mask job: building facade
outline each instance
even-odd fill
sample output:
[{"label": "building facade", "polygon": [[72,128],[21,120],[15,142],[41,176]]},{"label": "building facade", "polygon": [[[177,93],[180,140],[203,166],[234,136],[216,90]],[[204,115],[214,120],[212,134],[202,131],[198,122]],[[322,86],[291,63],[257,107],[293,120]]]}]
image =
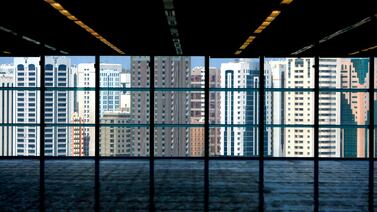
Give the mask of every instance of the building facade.
[{"label": "building facade", "polygon": [[[122,68],[121,64],[109,64],[101,63],[100,66],[100,87],[103,88],[120,88],[121,86],[120,76],[122,69]],[[101,91],[100,96],[100,117],[102,117],[104,112],[107,111],[115,111],[119,110],[120,106],[120,96],[121,92],[120,91],[108,89],[108,90]]]},{"label": "building facade", "polygon": [[[1,123],[7,123],[11,124],[15,122],[15,108],[14,101],[16,92],[12,90],[1,90],[0,101],[0,119]],[[0,141],[1,139],[0,148],[0,156],[14,156],[16,152],[16,146],[14,140],[14,127],[10,126],[0,126]],[[15,76],[14,75],[14,68],[13,64],[0,64],[0,87],[14,87]]]},{"label": "building facade", "polygon": [[[131,92],[129,91],[122,91],[120,95],[120,110],[130,113],[131,111]],[[124,88],[131,88],[131,75],[129,71],[124,71],[124,69],[120,75],[120,79],[121,87]]]},{"label": "building facade", "polygon": [[[154,120],[156,124],[190,124],[190,92],[182,91],[155,91]],[[191,62],[189,57],[155,57],[155,65],[154,80],[155,88],[167,88],[171,87],[182,88],[187,88],[191,86],[190,80],[191,68]],[[190,156],[190,129],[182,127],[156,127],[154,132],[155,136],[155,156]],[[149,88],[149,57],[131,57],[131,88]],[[134,122],[144,124],[149,123],[149,92],[141,91],[131,92],[131,109]],[[149,155],[149,128],[135,128],[133,135],[133,155]]]},{"label": "building facade", "polygon": [[[244,137],[244,149],[243,156],[255,156],[259,154],[259,129],[254,125],[258,124],[260,119],[259,114],[260,113],[259,106],[259,91],[255,90],[246,91],[246,95],[245,118],[245,124],[249,125],[251,126],[246,127]],[[259,88],[259,61],[256,63],[250,60],[249,61],[249,69],[246,74],[246,88],[256,89]],[[264,144],[266,155],[269,149],[269,143]],[[265,137],[266,141],[269,138]]]},{"label": "building facade", "polygon": [[114,126],[101,127],[100,132],[100,145],[99,147],[101,156],[131,156],[131,135],[132,129],[128,127],[116,126],[116,124],[126,124],[130,122],[131,114],[121,111],[106,111],[101,118],[101,123],[108,124],[114,124]]},{"label": "building facade", "polygon": [[[266,98],[266,124],[280,125],[284,123],[284,114],[285,116],[284,105],[285,105],[284,98],[285,93],[281,91],[279,92],[265,92]],[[284,88],[286,65],[286,63],[281,61],[269,61],[265,65],[265,69],[266,83],[265,81],[266,88],[279,89]],[[271,147],[271,154],[267,154],[275,157],[280,157],[284,156],[284,149],[285,145],[284,138],[284,128],[280,127],[272,127],[270,128],[266,128],[267,134],[267,140]]]},{"label": "building facade", "polygon": [[[190,118],[191,92],[187,91],[157,91],[155,94],[154,116],[155,123],[162,124],[190,124]],[[155,88],[187,88],[191,87],[191,57],[176,57],[155,57],[155,70],[154,74],[155,84]],[[185,127],[155,127],[155,156],[190,156],[190,129]]]},{"label": "building facade", "polygon": [[[228,156],[242,156],[244,153],[244,147],[245,127],[234,127],[233,125],[237,124],[241,124],[241,125],[246,123],[246,101],[247,97],[246,92],[242,92],[234,91],[229,91],[221,92],[221,124],[227,124],[231,126],[221,128],[221,155]],[[248,62],[244,61],[235,62],[222,63],[220,68],[221,74],[221,88],[246,88],[247,82],[247,75],[249,71],[249,66]]]},{"label": "building facade", "polygon": [[[150,96],[149,91],[135,91],[131,93],[131,106],[132,124],[149,124],[150,104]],[[150,76],[149,61],[149,57],[139,57],[131,56],[131,88],[150,88]],[[150,141],[150,137],[149,128],[143,127],[134,127],[132,130],[132,135],[131,154],[134,156],[148,156],[150,151],[149,145]]]},{"label": "building facade", "polygon": [[[210,92],[209,95],[209,123],[212,124],[220,124],[221,122],[221,92]],[[209,128],[209,151],[210,155],[216,156],[221,154],[221,129],[217,127],[213,127]],[[221,74],[220,70],[214,67],[210,67],[209,72],[210,70],[210,74],[209,84],[210,88],[219,88],[221,85]]]},{"label": "building facade", "polygon": [[[319,125],[337,125],[341,124],[342,113],[346,112],[346,108],[341,108],[341,92],[329,92],[321,91],[319,94]],[[333,89],[340,88],[341,84],[341,73],[340,69],[341,65],[341,61],[336,58],[320,58],[319,63],[319,85],[320,89]],[[324,157],[340,157],[342,154],[342,142],[341,133],[342,129],[338,128],[319,128],[319,156]]]},{"label": "building facade", "polygon": [[[16,91],[15,111],[16,111],[15,119],[17,124],[35,124],[35,126],[19,126],[15,127],[16,155],[19,156],[36,156],[40,154],[39,142],[40,138],[40,129],[37,125],[40,119],[40,92],[32,90],[28,91]],[[36,57],[14,57],[15,75],[15,87],[40,87],[40,58]]]},{"label": "building facade", "polygon": [[84,127],[79,125],[84,124],[84,122],[83,118],[79,116],[77,112],[73,112],[71,123],[74,124],[79,124],[71,127],[70,149],[69,156],[89,156],[89,141],[85,135],[84,131]]},{"label": "building facade", "polygon": [[[369,124],[368,115],[369,117],[369,94],[365,92],[338,92],[341,97],[341,125],[364,125]],[[354,88],[358,89],[369,88],[369,59],[365,58],[344,58],[340,59],[337,59],[341,61],[340,67],[341,75],[341,88],[349,89]],[[368,156],[368,132],[366,128],[361,127],[359,128],[347,128],[341,129],[343,142],[341,148],[343,157],[359,157],[364,158]]]},{"label": "building facade", "polygon": [[[204,124],[205,102],[204,91],[196,91],[192,91],[190,96],[191,100],[190,107],[191,112],[190,117],[190,124]],[[190,127],[190,156],[204,156],[204,127],[198,128]],[[204,67],[194,67],[191,71],[191,87],[196,88],[201,88],[204,90],[205,76],[205,72]]]},{"label": "building facade", "polygon": [[[85,91],[78,91],[77,99],[78,105],[78,113],[80,117],[82,117],[84,124],[91,124],[95,123],[95,91],[83,90]],[[95,87],[95,70],[94,63],[82,63],[77,65],[77,86],[83,88],[81,87],[91,88]],[[89,156],[95,156],[95,127],[88,127],[84,126],[84,133],[85,139],[89,140]]]},{"label": "building facade", "polygon": [[[64,124],[69,123],[70,117],[73,109],[71,106],[69,97],[70,93],[67,91],[54,90],[50,91],[45,91],[45,124]],[[70,79],[70,71],[71,63],[69,58],[65,57],[55,57],[49,56],[45,58],[45,88],[63,88],[72,86],[73,84]],[[65,156],[69,155],[69,146],[70,142],[69,127],[61,126],[45,126],[45,156]]]}]

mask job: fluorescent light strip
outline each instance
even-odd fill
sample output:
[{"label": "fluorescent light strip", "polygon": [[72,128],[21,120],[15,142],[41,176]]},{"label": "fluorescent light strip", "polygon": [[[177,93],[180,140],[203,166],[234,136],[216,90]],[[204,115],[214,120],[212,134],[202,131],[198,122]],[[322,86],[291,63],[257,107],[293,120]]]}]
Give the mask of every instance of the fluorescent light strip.
[{"label": "fluorescent light strip", "polygon": [[377,45],[376,45],[369,47],[361,50],[350,53],[348,54],[350,55],[354,55],[358,54],[362,52],[366,52],[377,48]]},{"label": "fluorescent light strip", "polygon": [[0,30],[4,31],[5,32],[12,34],[15,36],[16,36],[19,34],[11,30],[4,27],[0,26]]},{"label": "fluorescent light strip", "polygon": [[59,3],[58,3],[54,0],[43,0],[46,2],[52,7],[63,15],[67,18],[75,23],[85,30],[93,36],[109,47],[111,48],[120,54],[125,54],[124,52],[107,40],[99,34],[96,32],[90,27],[81,21],[76,17],[74,16]]},{"label": "fluorescent light strip", "polygon": [[40,42],[26,36],[22,36],[22,39],[26,40],[33,43],[37,45],[40,45]]},{"label": "fluorescent light strip", "polygon": [[[22,36],[20,35],[22,39],[28,41],[37,45],[41,45],[41,42],[35,40],[27,36]],[[0,30],[1,30],[5,32],[9,33],[15,36],[19,36],[17,35],[19,34],[11,30],[4,27],[0,26]],[[44,44],[44,48],[45,47],[51,50],[56,51],[57,49],[47,44]],[[62,50],[59,51],[62,52]],[[11,54],[10,51],[9,54]],[[4,51],[3,53],[5,53]],[[68,55],[68,52],[67,53]]]},{"label": "fluorescent light strip", "polygon": [[[336,37],[359,27],[371,21],[375,18],[377,18],[377,13],[360,21],[356,23],[346,27],[331,34],[324,37],[320,40],[319,39],[319,44],[321,44]],[[309,44],[310,48],[306,48],[309,46],[307,46],[297,51],[292,53],[291,55],[296,55],[301,53],[313,47],[314,47],[314,45],[310,45]],[[354,54],[353,53],[357,54],[358,53],[354,52],[350,54]]]},{"label": "fluorescent light strip", "polygon": [[361,50],[362,51],[369,51],[377,48],[377,45],[371,47]]},{"label": "fluorescent light strip", "polygon": [[[261,24],[254,32],[253,35],[248,37],[246,41],[242,44],[238,51],[237,50],[234,54],[238,55],[242,53],[242,50],[246,49],[252,42],[256,37],[256,34],[259,34],[271,24],[274,19],[275,21],[276,17],[282,12],[279,10],[275,10],[271,12],[271,13]],[[294,0],[289,0],[292,1]]]},{"label": "fluorescent light strip", "polygon": [[282,0],[281,4],[287,4],[287,5],[293,2],[293,0]]},{"label": "fluorescent light strip", "polygon": [[330,35],[326,36],[319,41],[320,44],[334,38],[349,31],[359,27],[371,21],[373,19],[370,17],[368,17],[354,24],[344,28]]},{"label": "fluorescent light strip", "polygon": [[315,46],[313,44],[305,47],[304,47],[301,49],[291,54],[292,55],[297,55]]},{"label": "fluorescent light strip", "polygon": [[349,53],[349,55],[355,55],[361,52],[359,51],[355,51],[357,52]]},{"label": "fluorescent light strip", "polygon": [[167,17],[167,22],[169,27],[170,33],[172,37],[173,44],[175,48],[176,52],[177,55],[181,55],[184,53],[183,52],[179,36],[178,28],[177,27],[177,23],[174,6],[173,1],[174,0],[163,0],[165,13],[166,19]]},{"label": "fluorescent light strip", "polygon": [[56,51],[56,48],[53,47],[49,45],[45,44],[44,46],[49,49],[55,51]]}]

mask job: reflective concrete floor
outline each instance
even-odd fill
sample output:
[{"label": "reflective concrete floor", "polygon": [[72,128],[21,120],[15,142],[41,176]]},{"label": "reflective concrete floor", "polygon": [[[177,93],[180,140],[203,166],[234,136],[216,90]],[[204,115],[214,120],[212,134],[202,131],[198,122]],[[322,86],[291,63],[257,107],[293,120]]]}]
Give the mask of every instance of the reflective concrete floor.
[{"label": "reflective concrete floor", "polygon": [[[46,211],[93,211],[95,206],[95,191],[94,160],[46,160],[45,165],[45,192],[44,201]],[[256,211],[258,207],[258,201],[259,161],[231,160],[211,160],[209,164],[209,211]],[[149,160],[100,160],[100,207],[102,211],[149,211]],[[199,160],[155,160],[155,211],[204,211],[204,162]],[[307,161],[289,160],[285,161],[267,160],[265,164],[264,185],[265,211],[313,211],[313,161]],[[320,161],[319,176],[319,197],[320,211],[368,211],[368,161]],[[0,211],[39,211],[40,202],[39,189],[39,183],[40,177],[38,160],[0,160]]]}]

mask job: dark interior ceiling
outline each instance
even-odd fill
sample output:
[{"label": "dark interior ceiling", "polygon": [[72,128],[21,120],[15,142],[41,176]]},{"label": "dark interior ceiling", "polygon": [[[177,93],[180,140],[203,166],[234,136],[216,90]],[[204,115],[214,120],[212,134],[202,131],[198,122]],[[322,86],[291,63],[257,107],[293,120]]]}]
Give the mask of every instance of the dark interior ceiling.
[{"label": "dark interior ceiling", "polygon": [[[368,1],[364,0],[353,1],[341,0],[294,0],[290,5],[282,5],[280,0],[234,0],[230,1],[198,0],[173,0],[180,42],[182,47],[183,55],[205,55],[225,57],[232,56],[244,42],[273,10],[278,9],[283,12],[239,55],[247,57],[262,55],[269,56],[288,56],[304,47],[315,43],[325,37],[369,17],[373,17],[371,21],[359,27],[320,44],[317,48],[311,48],[298,55],[347,56],[353,52],[377,45],[377,0]],[[43,0],[5,0],[2,4],[0,16],[0,27],[11,30],[16,33],[0,30],[0,54],[25,55],[54,54],[61,54],[60,50],[67,52],[72,55],[87,55],[98,54],[115,55],[119,53],[104,44],[80,27],[62,15]],[[104,1],[82,0],[56,0],[67,10],[123,51],[128,55],[176,55],[176,52],[165,13],[163,0],[144,0],[130,1],[108,0]],[[23,35],[56,48],[55,51],[23,39]],[[377,48],[355,55],[377,55]]]}]

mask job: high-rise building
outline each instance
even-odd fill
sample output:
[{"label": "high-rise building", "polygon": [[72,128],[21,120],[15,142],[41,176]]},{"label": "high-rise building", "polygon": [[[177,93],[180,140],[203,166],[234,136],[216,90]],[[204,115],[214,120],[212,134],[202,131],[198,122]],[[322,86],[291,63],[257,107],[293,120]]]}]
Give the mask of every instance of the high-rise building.
[{"label": "high-rise building", "polygon": [[[0,101],[0,119],[1,123],[10,123],[8,124],[14,123],[15,119],[14,101],[15,91],[9,90],[1,90]],[[15,147],[13,131],[14,127],[10,126],[0,126],[0,156],[11,156],[15,155]],[[11,64],[0,64],[0,87],[14,87],[14,66]]]},{"label": "high-rise building", "polygon": [[[72,87],[78,87],[78,70],[77,65],[71,65],[70,70],[71,68],[71,73],[69,77],[70,77],[70,81],[73,82]],[[78,113],[78,94],[80,92],[74,92],[70,94],[70,104],[73,105],[73,112],[77,112]]]},{"label": "high-rise building", "polygon": [[[284,106],[284,92],[265,92],[266,99],[265,106],[266,116],[265,120],[266,124],[276,124],[274,125],[284,124],[284,113],[285,115]],[[265,82],[266,88],[284,88],[284,74],[286,70],[286,63],[281,61],[269,61],[265,65],[265,74],[266,80]],[[284,146],[284,129],[280,127],[273,127],[271,128],[266,128],[267,134],[265,138],[268,142],[268,146],[272,147],[271,148],[271,152],[265,155],[270,155],[276,157],[280,157],[284,156],[283,152]]]},{"label": "high-rise building", "polygon": [[[307,89],[314,88],[314,58],[282,58],[280,59],[272,59],[267,62],[265,66],[265,72],[266,80],[265,84],[267,88],[278,89],[282,89],[281,91],[277,90],[266,93],[265,104],[265,118],[266,124],[272,124],[277,126],[265,128],[265,137],[267,137],[267,142],[268,150],[265,154],[277,157],[312,157],[314,153],[314,130],[303,126],[314,124],[314,92],[304,92],[299,90],[295,91],[287,91],[283,88],[294,89]],[[282,127],[278,125],[297,125],[297,127]]]},{"label": "high-rise building", "polygon": [[[310,92],[294,91],[288,91],[284,93],[284,107],[285,109],[284,124],[289,125],[309,125],[314,123],[314,93]],[[287,69],[284,74],[285,82],[285,88],[299,89],[304,88],[314,88],[314,58],[286,58]],[[313,157],[314,153],[314,131],[312,128],[298,127],[284,128],[285,143],[284,150],[285,156],[290,157]]]},{"label": "high-rise building", "polygon": [[[135,91],[131,93],[131,110],[132,120],[133,124],[145,124],[149,123],[149,118],[150,98],[149,91],[146,92],[142,91]],[[150,88],[150,78],[149,61],[149,57],[137,57],[131,56],[131,88]],[[143,127],[134,127],[132,130],[132,141],[131,148],[132,156],[148,156],[150,151],[149,150],[149,143],[150,139],[149,132],[149,128]]]},{"label": "high-rise building", "polygon": [[131,128],[126,128],[121,126],[117,127],[116,124],[126,124],[130,122],[131,115],[129,113],[121,111],[106,111],[101,118],[101,123],[108,124],[114,124],[114,126],[101,127],[100,131],[100,145],[99,147],[101,156],[131,156]]},{"label": "high-rise building", "polygon": [[[73,109],[69,101],[69,92],[57,90],[45,91],[45,124],[62,124],[69,123],[71,113]],[[70,80],[70,68],[71,66],[70,59],[66,57],[57,57],[49,56],[45,58],[45,88],[54,87],[64,88],[72,86],[74,84]],[[70,142],[69,128],[64,126],[46,126],[45,131],[45,156],[67,156],[69,151],[69,140]]]},{"label": "high-rise building", "polygon": [[[35,126],[20,126],[16,127],[15,137],[16,143],[17,156],[35,156],[39,155],[39,141],[40,129],[37,125],[39,122],[40,117],[39,116],[40,105],[39,101],[40,97],[40,92],[32,90],[30,91],[16,91],[16,105],[15,109],[16,113],[15,118],[16,122],[20,124],[24,123],[27,124],[35,124]],[[36,57],[14,57],[15,75],[15,86],[20,87],[36,87],[40,86],[40,70],[39,66],[40,58]]]},{"label": "high-rise building", "polygon": [[[332,92],[320,91],[319,96],[319,106],[318,104],[319,112],[319,125],[337,125],[341,124],[341,113],[345,112],[345,108],[341,108],[341,98],[340,92]],[[333,89],[340,88],[341,84],[341,76],[340,65],[341,61],[336,58],[320,58],[319,63],[319,85],[320,89]],[[342,155],[341,146],[341,128],[319,128],[319,156],[324,157],[339,157]]]},{"label": "high-rise building", "polygon": [[[109,64],[101,63],[100,66],[100,87],[103,88],[120,88],[121,86],[120,76],[122,69],[122,68],[121,64]],[[100,117],[102,117],[104,112],[107,111],[114,111],[119,110],[120,104],[120,96],[121,92],[119,91],[108,89],[109,90],[101,91],[100,100]]]},{"label": "high-rise building", "polygon": [[[365,149],[366,130],[362,128],[353,128],[349,129],[339,128],[324,128],[320,125],[334,125],[357,124],[362,125],[367,124],[368,96],[366,93],[358,92],[339,92],[320,90],[319,99],[319,155],[323,157],[364,157],[366,152]],[[271,110],[269,117],[265,118],[267,123],[277,124],[308,125],[314,123],[313,109],[314,99],[313,92],[291,91],[286,91],[282,92],[272,92],[271,101],[266,100],[266,110]],[[319,58],[319,85],[320,89],[354,88],[367,88],[368,76],[367,78],[368,66],[368,61],[364,59]],[[288,58],[283,60],[269,61],[266,65],[266,69],[270,70],[268,74],[271,81],[268,86],[272,88],[314,88],[314,72],[313,67],[314,63],[314,59],[310,58]],[[273,152],[273,156],[279,156],[310,157],[314,155],[314,133],[313,129],[298,126],[294,128],[288,128],[282,129],[278,127],[273,128],[271,136]]]},{"label": "high-rise building", "polygon": [[[341,92],[341,112],[340,116],[342,125],[350,124],[357,125],[364,125],[368,124],[369,106],[369,94],[365,92]],[[369,59],[365,58],[341,58],[341,87],[346,89],[355,88],[361,89],[369,87]],[[342,139],[344,142],[341,147],[343,150],[342,152],[344,157],[368,157],[368,141],[367,143],[368,136],[367,129],[363,128],[352,128],[350,129],[342,129]]]},{"label": "high-rise building", "polygon": [[[78,108],[78,112],[79,116],[83,118],[84,123],[95,123],[95,92],[86,90],[84,91],[80,91],[77,96]],[[94,63],[82,63],[77,65],[77,87],[95,87],[95,70]],[[95,127],[84,127],[84,133],[85,139],[88,139],[89,143],[89,156],[95,156]]]},{"label": "high-rise building", "polygon": [[[191,91],[191,105],[190,124],[204,124],[205,101],[204,92],[202,91]],[[196,128],[192,127],[190,130],[190,156],[204,156],[204,128]],[[205,78],[205,72],[204,67],[194,67],[191,71],[191,87],[196,88],[204,88]]]},{"label": "high-rise building", "polygon": [[77,112],[74,112],[72,116],[71,124],[80,124],[71,127],[70,149],[69,156],[89,156],[88,148],[89,142],[90,141],[86,138],[89,138],[84,135],[84,127],[79,125],[84,124],[84,122],[83,118],[79,116]]},{"label": "high-rise building", "polygon": [[[246,124],[246,103],[247,97],[246,92],[224,91],[226,92],[221,92],[221,123],[230,125],[230,126],[221,128],[221,155],[228,156],[242,156],[244,153],[244,146],[245,128],[241,127],[233,127],[234,124]],[[249,63],[246,61],[241,61],[237,62],[222,63],[220,68],[221,72],[221,88],[246,88],[247,84],[247,75],[249,72]]]},{"label": "high-rise building", "polygon": [[[245,124],[255,125],[259,123],[259,92],[256,90],[251,90],[246,92],[245,120]],[[249,126],[251,127],[246,127],[244,135],[244,149],[243,156],[254,156],[258,155],[259,150],[258,129],[257,127]],[[259,88],[259,61],[257,62],[249,61],[249,69],[246,73],[246,88]],[[269,148],[268,147],[268,142],[266,146],[264,144],[266,155]]]},{"label": "high-rise building", "polygon": [[[191,93],[187,91],[160,91],[155,93],[154,117],[155,123],[164,124],[190,124],[190,103]],[[154,75],[156,88],[186,88],[191,87],[191,57],[155,57],[155,71]],[[182,127],[157,127],[155,130],[155,154],[159,156],[190,156],[190,129]]]},{"label": "high-rise building", "polygon": [[[374,118],[375,124],[377,120],[377,92],[374,92]],[[374,61],[374,77],[375,75],[374,80],[374,87],[376,90],[377,86],[377,58],[375,58]],[[372,141],[376,144],[377,138],[377,134],[375,129],[374,132],[374,141]],[[377,155],[377,145],[375,145],[374,144],[375,152],[374,150],[375,154],[375,158]],[[369,114],[372,115],[373,115],[373,114]],[[371,84],[370,86],[372,86]]]},{"label": "high-rise building", "polygon": [[[120,110],[130,113],[131,111],[131,92],[129,91],[122,91],[120,95]],[[130,88],[131,86],[131,75],[129,71],[122,71],[120,75],[120,79],[121,87],[124,88]]]},{"label": "high-rise building", "polygon": [[[209,123],[212,124],[220,124],[221,122],[221,92],[210,92],[209,101]],[[210,155],[212,155],[216,156],[221,154],[221,132],[220,128],[216,127],[211,127],[209,130],[209,151]],[[210,67],[210,71],[209,76],[210,74],[209,84],[210,88],[219,88],[221,85],[221,74],[220,70],[214,67]]]},{"label": "high-rise building", "polygon": [[[154,118],[155,123],[162,124],[186,124],[190,123],[190,92],[182,91],[159,91],[155,93]],[[160,87],[175,87],[186,88],[191,86],[190,80],[191,64],[190,57],[155,57],[155,70],[154,75],[156,88]],[[190,153],[189,140],[189,129],[181,127],[156,127],[154,132],[155,136],[155,155],[162,156],[188,156]],[[149,69],[148,65],[149,61],[149,57],[131,57],[131,87],[149,87]],[[132,92],[131,97],[131,108],[134,121],[140,123],[144,124],[149,122],[149,92]],[[149,129],[145,128],[135,128],[133,134],[133,155],[144,155],[149,154]]]}]

